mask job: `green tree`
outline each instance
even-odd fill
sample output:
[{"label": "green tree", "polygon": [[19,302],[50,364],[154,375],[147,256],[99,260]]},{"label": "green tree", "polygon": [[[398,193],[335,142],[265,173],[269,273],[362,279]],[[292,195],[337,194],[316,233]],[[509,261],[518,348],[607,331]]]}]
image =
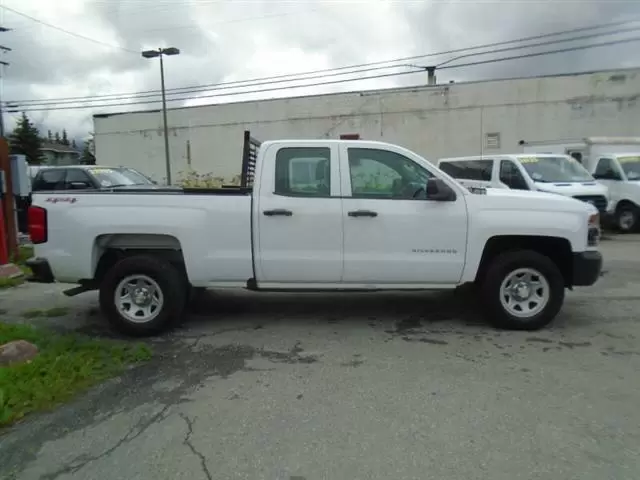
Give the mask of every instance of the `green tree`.
[{"label": "green tree", "polygon": [[60,144],[61,142],[61,138],[59,132],[55,132],[54,139],[54,143],[56,144]]},{"label": "green tree", "polygon": [[37,128],[26,115],[23,111],[21,118],[18,121],[15,128],[9,137],[9,141],[12,154],[21,154],[25,155],[29,164],[34,165],[39,165],[43,160],[41,152],[41,140],[39,132]]},{"label": "green tree", "polygon": [[66,129],[63,129],[62,134],[61,142],[59,142],[63,145],[68,146],[70,145],[70,143],[68,139],[68,135]]},{"label": "green tree", "polygon": [[94,133],[90,133],[91,136],[85,141],[83,149],[80,160],[81,164],[90,165],[95,165],[96,163],[94,141]]},{"label": "green tree", "polygon": [[47,133],[47,140],[48,142],[52,142],[53,140],[53,135],[51,130],[48,130]]},{"label": "green tree", "polygon": [[77,150],[77,146],[76,141],[75,139],[72,139],[71,143],[71,147],[75,150]]}]

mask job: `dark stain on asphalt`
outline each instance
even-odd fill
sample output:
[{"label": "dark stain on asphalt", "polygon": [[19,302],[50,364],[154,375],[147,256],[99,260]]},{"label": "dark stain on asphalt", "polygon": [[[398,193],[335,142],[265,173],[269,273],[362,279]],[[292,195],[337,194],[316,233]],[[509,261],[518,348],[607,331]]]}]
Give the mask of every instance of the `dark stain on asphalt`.
[{"label": "dark stain on asphalt", "polygon": [[592,345],[591,342],[586,341],[584,342],[571,342],[560,341],[558,344],[565,347],[572,349],[575,347],[587,347]]},{"label": "dark stain on asphalt", "polygon": [[448,345],[448,342],[439,339],[435,339],[423,337],[418,340],[422,343],[427,343],[437,345]]},{"label": "dark stain on asphalt", "polygon": [[[278,363],[301,364],[318,362],[317,356],[305,355],[299,342],[288,351],[279,352],[242,345],[214,346],[201,341],[197,352],[189,342],[163,338],[148,341],[154,352],[153,358],[145,364],[132,368],[120,377],[98,386],[76,400],[50,413],[32,416],[4,436],[0,453],[0,479],[8,472],[21,472],[28,463],[34,461],[43,444],[96,424],[117,414],[126,413],[148,405],[159,405],[154,411],[140,415],[138,420],[124,436],[101,454],[91,457],[81,455],[72,459],[44,478],[53,480],[63,474],[76,472],[92,461],[106,456],[116,449],[142,435],[146,429],[169,416],[171,407],[190,402],[192,392],[207,379],[214,377],[225,379],[238,372],[264,371],[249,367],[246,363],[257,356]],[[154,385],[169,381],[175,385],[171,390],[155,389]]]},{"label": "dark stain on asphalt", "polygon": [[420,321],[421,320],[415,317],[410,317],[396,322],[395,327],[395,331],[389,332],[387,333],[401,333],[420,328],[422,326]]},{"label": "dark stain on asphalt", "polygon": [[353,359],[353,360],[345,362],[340,363],[341,366],[346,367],[357,367],[363,364],[365,362],[364,361],[357,359]]},{"label": "dark stain on asphalt", "polygon": [[526,338],[527,343],[528,342],[547,343],[553,343],[553,340],[547,339],[548,338],[534,337],[530,337]]}]

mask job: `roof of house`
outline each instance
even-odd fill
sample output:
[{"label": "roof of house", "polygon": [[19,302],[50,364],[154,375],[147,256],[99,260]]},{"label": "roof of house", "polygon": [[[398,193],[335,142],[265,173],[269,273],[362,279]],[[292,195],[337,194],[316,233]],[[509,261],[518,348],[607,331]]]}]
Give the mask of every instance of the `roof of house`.
[{"label": "roof of house", "polygon": [[78,150],[73,148],[70,146],[53,143],[47,142],[42,142],[40,149],[44,151],[53,151],[59,153],[68,153],[81,154]]}]

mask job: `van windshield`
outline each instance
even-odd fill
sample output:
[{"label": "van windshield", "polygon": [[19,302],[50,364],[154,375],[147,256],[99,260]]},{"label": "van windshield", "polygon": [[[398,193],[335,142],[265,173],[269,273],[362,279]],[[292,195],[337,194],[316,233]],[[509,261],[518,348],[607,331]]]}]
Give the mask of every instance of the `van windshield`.
[{"label": "van windshield", "polygon": [[618,157],[618,161],[628,180],[640,180],[640,156],[625,156],[623,157]]},{"label": "van windshield", "polygon": [[528,156],[526,157],[517,157],[517,159],[523,166],[534,182],[554,183],[563,182],[582,182],[594,180],[588,171],[577,161],[573,158],[568,156]]}]

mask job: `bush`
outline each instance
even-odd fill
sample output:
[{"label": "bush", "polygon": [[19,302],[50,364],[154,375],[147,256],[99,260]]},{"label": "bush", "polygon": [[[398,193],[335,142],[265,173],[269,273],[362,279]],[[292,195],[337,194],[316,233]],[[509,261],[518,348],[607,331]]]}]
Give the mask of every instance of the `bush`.
[{"label": "bush", "polygon": [[186,171],[182,171],[178,173],[177,185],[186,188],[219,188],[225,185],[233,185],[240,186],[240,175],[236,175],[230,179],[225,179],[224,177],[216,176],[212,173],[199,174],[196,170],[191,169]]}]

